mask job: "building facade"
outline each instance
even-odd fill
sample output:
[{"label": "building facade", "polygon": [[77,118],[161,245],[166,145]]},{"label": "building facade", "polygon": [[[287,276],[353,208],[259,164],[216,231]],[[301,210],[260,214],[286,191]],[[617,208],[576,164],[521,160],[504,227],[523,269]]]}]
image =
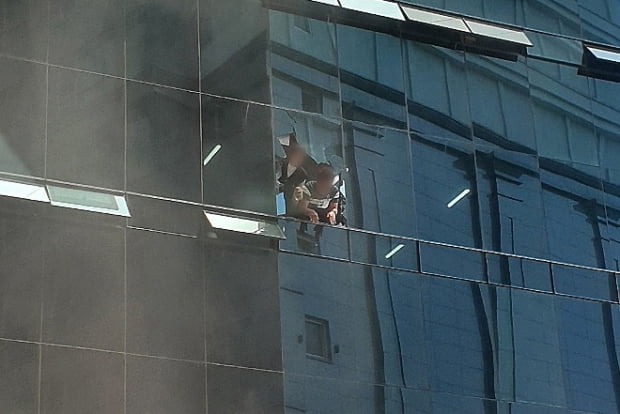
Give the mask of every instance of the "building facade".
[{"label": "building facade", "polygon": [[[219,414],[410,414],[580,414],[620,412],[620,83],[620,2],[613,0],[273,0],[0,0],[0,412],[14,414],[202,413]],[[314,163],[328,163],[337,174],[342,224],[317,226],[283,213],[276,183],[277,162],[284,158],[293,138]]]}]

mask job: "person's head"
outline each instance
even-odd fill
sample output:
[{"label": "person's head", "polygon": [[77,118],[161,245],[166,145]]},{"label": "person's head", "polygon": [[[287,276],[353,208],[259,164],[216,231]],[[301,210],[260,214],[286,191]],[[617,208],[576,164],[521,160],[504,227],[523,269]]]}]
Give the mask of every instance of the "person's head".
[{"label": "person's head", "polygon": [[320,193],[324,194],[328,194],[333,186],[336,174],[333,168],[328,164],[324,163],[320,163],[317,167],[316,175],[317,189]]},{"label": "person's head", "polygon": [[305,159],[306,154],[304,148],[301,146],[296,144],[292,145],[288,148],[287,155],[288,165],[295,167],[300,167],[303,163]]}]

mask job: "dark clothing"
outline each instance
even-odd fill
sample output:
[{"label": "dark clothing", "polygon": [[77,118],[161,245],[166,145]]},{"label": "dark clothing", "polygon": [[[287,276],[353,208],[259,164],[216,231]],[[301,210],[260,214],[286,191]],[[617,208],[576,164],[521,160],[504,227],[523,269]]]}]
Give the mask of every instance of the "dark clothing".
[{"label": "dark clothing", "polygon": [[293,198],[293,196],[295,189],[307,180],[308,176],[306,171],[303,167],[299,167],[290,175],[288,175],[288,166],[289,168],[288,160],[285,158],[280,160],[279,165],[276,166],[276,177],[278,192],[284,193],[284,195],[286,206],[286,215],[294,216],[298,213],[297,203]]}]

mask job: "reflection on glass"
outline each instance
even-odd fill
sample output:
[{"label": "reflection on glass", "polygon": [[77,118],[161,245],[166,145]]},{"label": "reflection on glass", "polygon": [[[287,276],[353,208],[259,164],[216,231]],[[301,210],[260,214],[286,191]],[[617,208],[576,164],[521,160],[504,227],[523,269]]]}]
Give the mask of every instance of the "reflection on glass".
[{"label": "reflection on glass", "polygon": [[615,277],[606,272],[600,272],[591,270],[558,265],[553,264],[552,270],[555,292],[580,297],[603,300],[611,300],[616,296],[617,288],[615,284]]},{"label": "reflection on glass", "polygon": [[550,264],[546,262],[532,260],[515,257],[486,254],[486,262],[488,277],[490,282],[505,285],[518,286],[541,291],[552,292],[553,287]]},{"label": "reflection on glass", "polygon": [[243,233],[258,235],[272,238],[285,239],[285,235],[277,224],[268,222],[263,220],[237,217],[206,211],[204,213],[210,224],[213,228]]},{"label": "reflection on glass", "polygon": [[380,16],[404,21],[404,18],[397,3],[380,0],[340,0],[342,7],[345,8],[358,11],[372,14]]},{"label": "reflection on glass", "polygon": [[620,395],[617,390],[620,383],[616,353],[618,348],[617,333],[619,328],[619,320],[617,316],[617,307],[595,302],[555,297],[555,309],[560,347],[560,353],[563,369],[564,384],[567,406],[573,410],[603,413],[617,413],[620,400]]},{"label": "reflection on glass", "polygon": [[221,150],[222,146],[221,144],[218,144],[213,147],[213,148],[205,158],[203,162],[204,167],[205,166],[214,158],[217,153]]},{"label": "reflection on glass", "polygon": [[29,184],[4,180],[0,180],[0,195],[5,196],[43,202],[50,202],[44,186]]},{"label": "reflection on glass", "polygon": [[[198,166],[202,166],[204,202],[214,205],[271,214],[275,212],[274,183],[274,170],[271,115],[273,110],[268,107],[230,99],[222,99],[209,96],[202,96],[202,153],[206,158],[200,160]],[[210,157],[207,157],[218,148],[222,148],[217,153]],[[186,160],[182,163],[195,165]]]},{"label": "reflection on glass", "polygon": [[340,116],[339,83],[337,65],[336,33],[334,24],[301,16],[273,11],[269,12],[271,82],[272,103],[277,106],[334,116]]},{"label": "reflection on glass", "polygon": [[404,41],[407,93],[409,117],[409,126],[413,131],[432,135],[438,137],[460,139],[458,138],[471,139],[471,118],[468,101],[469,93],[476,92],[468,90],[468,80],[465,64],[464,54],[439,47],[427,45],[411,41]]},{"label": "reflection on glass", "polygon": [[343,25],[337,25],[338,53],[342,106],[342,111],[344,118],[371,124],[377,124],[402,129],[406,129],[406,101],[403,68],[402,46],[399,38],[385,34]]},{"label": "reflection on glass", "polygon": [[422,239],[439,241],[472,247],[482,247],[480,223],[481,215],[476,176],[475,159],[471,142],[440,141],[419,136],[413,138],[412,159],[416,218],[419,235]]},{"label": "reflection on glass", "polygon": [[535,127],[539,155],[554,159],[570,161],[591,165],[599,165],[599,144],[592,121],[592,103],[590,86],[586,77],[578,76],[574,68],[536,60],[528,60],[527,64]]},{"label": "reflection on glass", "polygon": [[484,255],[479,252],[439,245],[422,243],[420,246],[421,271],[425,273],[448,276],[481,281],[486,280],[486,275],[484,263]]},{"label": "reflection on glass", "polygon": [[454,207],[457,204],[462,200],[468,195],[471,193],[471,190],[468,188],[462,191],[449,202],[448,201],[447,207],[450,208]]},{"label": "reflection on glass", "polygon": [[347,206],[350,225],[364,228],[372,231],[409,236],[415,236],[414,192],[410,156],[411,152],[409,135],[405,132],[386,128],[376,128],[360,123],[345,123],[345,130],[347,165],[350,169],[348,185],[349,192]]},{"label": "reflection on glass", "polygon": [[528,56],[537,57],[570,64],[577,65],[581,64],[583,49],[582,43],[580,40],[556,36],[544,33],[530,31],[526,31],[527,36],[533,42],[533,47],[528,49]]},{"label": "reflection on glass", "polygon": [[[481,214],[481,227],[483,234],[483,244],[485,249],[525,255],[533,257],[548,257],[548,248],[542,199],[542,186],[540,178],[538,158],[534,155],[499,150],[478,146],[476,154],[477,184]],[[511,263],[509,268],[511,280],[526,271],[520,268],[518,263]]]},{"label": "reflection on glass", "polygon": [[579,18],[581,26],[580,38],[584,38],[596,42],[617,45],[620,38],[620,3],[615,0],[579,0]]},{"label": "reflection on glass", "polygon": [[[521,0],[524,8],[528,11],[525,17],[524,25],[531,28],[553,33],[577,37],[581,37],[582,33],[581,23],[579,20],[579,11],[578,0],[562,0],[561,4],[555,0]],[[511,1],[514,9],[514,0]]]},{"label": "reflection on glass", "polygon": [[124,197],[111,194],[89,191],[78,189],[48,185],[47,187],[50,197],[52,206],[62,207],[95,212],[126,217],[131,217],[127,204]]},{"label": "reflection on glass", "polygon": [[389,259],[391,258],[402,250],[405,246],[404,244],[399,244],[391,250],[385,255],[385,259]]},{"label": "reflection on glass", "polygon": [[605,251],[604,247],[607,230],[607,224],[605,204],[598,168],[567,163],[563,164],[541,159],[541,179],[544,186],[542,191],[546,227],[549,246],[549,253],[547,257],[565,262],[600,268],[605,267]]},{"label": "reflection on glass", "polygon": [[523,60],[515,62],[507,62],[469,53],[465,55],[469,103],[475,140],[490,146],[528,153],[535,152],[536,144],[530,88],[528,76],[528,68]]},{"label": "reflection on glass", "polygon": [[[292,378],[298,375],[324,384],[331,382],[372,383],[397,387],[408,396],[400,404],[411,404],[412,412],[418,412],[422,400],[428,408],[432,397],[429,391],[491,399],[484,407],[494,407],[495,399],[509,401],[529,401],[528,407],[518,411],[524,413],[549,413],[547,405],[595,412],[585,407],[597,407],[596,412],[615,413],[615,387],[619,378],[614,366],[619,319],[614,305],[513,289],[485,286],[475,283],[419,275],[304,256],[282,254],[279,261],[284,370],[290,374],[286,376],[285,398],[300,409],[316,407],[306,402],[326,393],[319,388],[304,386]],[[314,333],[314,338],[305,338],[307,315],[314,315],[329,324],[333,354],[330,365],[306,359],[307,340],[316,340],[321,332]],[[495,409],[485,410],[475,404],[467,404],[465,409],[446,394],[438,397],[439,412],[496,413]],[[375,401],[382,406],[393,407],[387,393],[369,394],[363,402]],[[323,412],[332,412],[342,399],[321,398]],[[314,341],[315,355],[322,349]],[[299,391],[306,399],[297,399]],[[436,259],[446,261],[445,255]]]}]

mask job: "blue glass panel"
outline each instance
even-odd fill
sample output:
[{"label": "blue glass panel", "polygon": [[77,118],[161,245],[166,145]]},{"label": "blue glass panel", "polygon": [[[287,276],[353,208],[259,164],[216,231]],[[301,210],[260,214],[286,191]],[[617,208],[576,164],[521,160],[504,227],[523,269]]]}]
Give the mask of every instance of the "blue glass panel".
[{"label": "blue glass panel", "polygon": [[620,44],[620,4],[614,0],[579,0],[579,16],[581,20],[583,37],[593,41],[615,45]]},{"label": "blue glass panel", "polygon": [[406,111],[404,87],[403,62],[400,39],[396,37],[342,25],[337,25],[338,57],[340,68],[342,108],[344,117],[348,119],[362,121],[366,123],[386,125],[403,129],[406,127]]},{"label": "blue glass panel", "polygon": [[351,260],[356,262],[368,264],[374,264],[399,269],[414,271],[418,271],[418,251],[416,242],[410,240],[406,240],[385,236],[349,231],[351,255]]},{"label": "blue glass panel", "polygon": [[562,293],[581,297],[605,300],[612,300],[615,296],[617,291],[617,287],[615,283],[615,278],[608,273],[559,265],[553,265],[552,270],[555,292]]},{"label": "blue glass panel", "polygon": [[536,149],[536,141],[533,123],[532,101],[530,93],[527,67],[523,60],[516,62],[511,62],[467,54],[466,59],[468,94],[470,111],[473,123],[473,130],[476,140],[510,149],[531,153]]},{"label": "blue glass panel", "polygon": [[340,116],[340,89],[338,77],[336,31],[334,24],[286,13],[271,11],[269,15],[270,21],[270,60],[272,75],[271,83],[272,103],[277,106],[302,110],[332,116]]},{"label": "blue glass panel", "polygon": [[542,189],[539,172],[538,158],[534,155],[498,150],[496,145],[477,143],[476,160],[481,223],[484,245],[486,249],[535,257],[547,257],[547,249],[544,217],[541,193]]},{"label": "blue glass panel", "polygon": [[456,139],[471,139],[471,118],[469,108],[469,99],[467,93],[467,80],[463,54],[443,48],[421,44],[409,41],[404,41],[405,67],[410,128],[417,133]]},{"label": "blue glass panel", "polygon": [[618,345],[618,309],[617,305],[611,305],[579,300],[557,298],[556,303],[556,311],[559,322],[559,335],[562,364],[564,368],[564,373],[567,405],[571,409],[609,414],[618,412],[618,402],[620,398],[618,394],[618,388],[620,384],[617,356],[620,349]]},{"label": "blue glass panel", "polygon": [[412,139],[412,159],[418,235],[421,239],[433,240],[474,247],[481,246],[477,201],[477,188],[475,168],[470,142],[442,141],[419,136]]},{"label": "blue glass panel", "polygon": [[605,255],[604,242],[607,237],[607,223],[601,182],[598,176],[599,169],[582,165],[564,164],[549,160],[541,160],[541,179],[544,188],[543,196],[547,235],[549,247],[550,258],[560,261],[581,264],[594,267],[605,267]]},{"label": "blue glass panel", "polygon": [[439,245],[435,245],[420,243],[421,268],[421,272],[467,279],[479,280],[483,281],[486,279],[483,254],[478,252],[456,248],[452,248]]},{"label": "blue glass panel", "polygon": [[345,143],[346,165],[349,171],[346,175],[347,205],[349,225],[383,233],[411,236],[415,235],[415,213],[410,155],[411,151],[409,136],[405,131],[399,131],[386,128],[376,128],[360,123],[345,123]]}]

